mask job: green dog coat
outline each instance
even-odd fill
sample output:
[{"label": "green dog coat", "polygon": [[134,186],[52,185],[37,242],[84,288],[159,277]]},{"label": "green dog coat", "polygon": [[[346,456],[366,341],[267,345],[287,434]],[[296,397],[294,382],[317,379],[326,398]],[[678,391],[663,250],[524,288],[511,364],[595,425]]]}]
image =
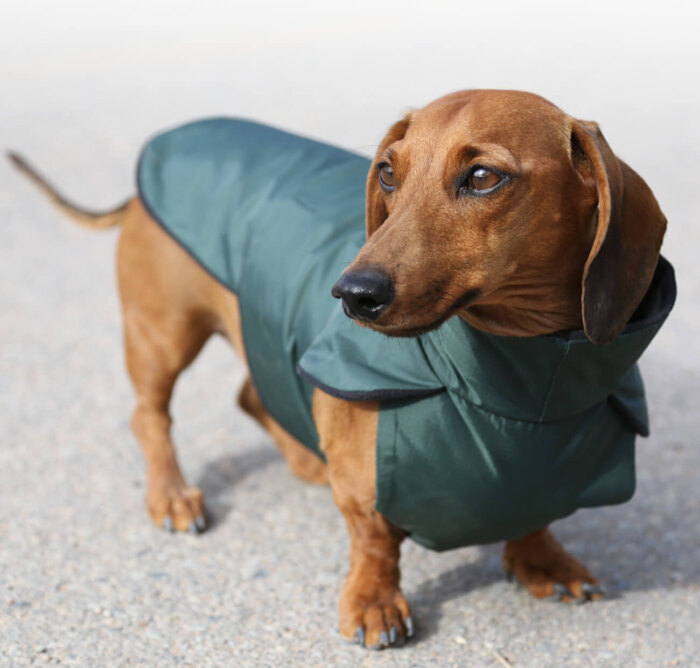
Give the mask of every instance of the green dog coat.
[{"label": "green dog coat", "polygon": [[266,409],[288,432],[323,458],[311,413],[313,387],[348,400],[379,400],[381,407],[376,441],[377,511],[421,544],[439,550],[521,537],[583,507],[622,503],[631,497],[635,488],[634,437],[649,434],[643,383],[636,362],[663,323],[676,299],[672,265],[661,257],[647,294],[623,332],[610,345],[593,345],[581,331],[525,338],[488,335],[453,317],[437,329],[412,340],[390,338],[351,322],[329,291],[364,242],[364,199],[369,160],[353,153],[250,122],[223,118],[192,123],[159,135],[144,148],[137,172],[139,195],[150,214],[212,276],[239,297],[246,355],[254,384]]}]

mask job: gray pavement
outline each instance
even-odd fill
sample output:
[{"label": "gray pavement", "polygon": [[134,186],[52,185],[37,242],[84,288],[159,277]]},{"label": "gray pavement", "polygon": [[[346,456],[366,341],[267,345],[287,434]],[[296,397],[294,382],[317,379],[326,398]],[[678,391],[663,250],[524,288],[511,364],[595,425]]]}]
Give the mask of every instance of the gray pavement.
[{"label": "gray pavement", "polygon": [[[454,59],[457,28],[447,13],[402,20],[402,40],[391,57],[405,66],[393,80],[367,75],[387,53],[381,45],[390,21],[330,15],[268,23],[261,9],[226,32],[238,16],[211,22],[174,11],[157,23],[154,9],[135,27],[115,4],[108,19],[88,11],[89,3],[73,2],[14,9],[12,28],[0,33],[0,146],[21,149],[76,198],[90,206],[111,205],[132,191],[133,160],[144,137],[164,126],[197,116],[224,113],[251,116],[368,153],[400,110],[459,87],[492,85],[537,90],[573,113],[600,121],[611,145],[651,183],[670,220],[665,252],[677,267],[680,295],[675,313],[643,359],[652,419],[652,437],[638,442],[638,494],[625,506],[583,511],[555,525],[555,534],[607,584],[611,598],[598,604],[570,606],[535,601],[501,578],[499,545],[434,554],[408,542],[403,549],[404,586],[418,624],[417,640],[398,650],[370,654],[339,640],[335,610],[349,551],[344,524],[327,488],[308,486],[291,476],[268,437],[232,405],[243,372],[225,341],[213,340],[177,386],[173,412],[180,459],[188,480],[203,487],[215,524],[204,536],[169,535],[151,526],[143,506],[144,478],[141,454],[127,428],[132,396],[123,365],[113,263],[116,232],[90,233],[63,220],[3,162],[0,166],[0,666],[58,663],[79,666],[383,666],[700,666],[700,347],[696,338],[700,319],[700,200],[697,193],[698,99],[686,93],[692,63],[699,61],[679,5],[662,17],[646,13],[637,33],[604,22],[603,35],[617,35],[620,58],[598,69],[611,50],[569,54],[565,42],[585,43],[588,27],[561,15],[553,27],[573,30],[567,37],[546,27],[525,39],[518,30],[524,15],[482,26],[467,52],[482,59],[489,44],[505,30],[520,57],[496,53],[490,71],[466,77]],[[83,23],[71,24],[61,11],[86,11]],[[546,44],[570,55],[565,63],[550,57]]]}]

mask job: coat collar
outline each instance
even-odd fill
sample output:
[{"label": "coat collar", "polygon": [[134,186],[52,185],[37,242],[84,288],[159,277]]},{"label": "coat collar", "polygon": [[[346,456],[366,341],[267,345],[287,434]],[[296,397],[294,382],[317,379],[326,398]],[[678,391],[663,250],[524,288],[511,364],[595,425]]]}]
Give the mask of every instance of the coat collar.
[{"label": "coat collar", "polygon": [[[324,329],[300,360],[297,369],[302,376],[331,395],[352,400],[383,400],[427,396],[444,390],[490,412],[517,420],[544,422],[562,420],[599,403],[624,385],[636,362],[662,325],[674,303],[676,290],[673,267],[661,256],[648,292],[628,324],[611,344],[598,345],[589,341],[582,330],[535,337],[505,337],[483,333],[454,316],[436,330],[414,339],[390,338],[354,323],[336,308]],[[645,423],[647,416],[640,414],[635,417]],[[642,434],[645,424],[637,429]]]},{"label": "coat collar", "polygon": [[597,345],[587,339],[582,329],[535,337],[505,337],[486,334],[470,326],[458,318],[452,318],[437,330],[423,338],[423,346],[437,375],[448,390],[489,411],[511,418],[539,422],[565,419],[603,401],[618,388],[656,334],[673,306],[676,290],[673,269],[666,259],[661,257],[648,292],[625,328],[611,344]]}]

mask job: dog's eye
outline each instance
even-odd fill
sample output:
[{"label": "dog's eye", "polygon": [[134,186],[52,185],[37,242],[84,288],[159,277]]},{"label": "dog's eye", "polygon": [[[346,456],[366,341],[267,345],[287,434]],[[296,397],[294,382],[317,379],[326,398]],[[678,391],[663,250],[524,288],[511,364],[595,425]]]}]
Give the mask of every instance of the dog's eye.
[{"label": "dog's eye", "polygon": [[378,166],[378,175],[380,185],[385,192],[392,192],[396,187],[395,175],[391,166],[387,163],[380,163]]},{"label": "dog's eye", "polygon": [[501,180],[501,176],[483,167],[477,167],[471,174],[468,183],[469,187],[476,190],[487,190],[498,184]]},{"label": "dog's eye", "polygon": [[477,165],[470,170],[457,191],[459,195],[484,193],[493,190],[503,182],[507,177],[493,170],[483,166]]}]

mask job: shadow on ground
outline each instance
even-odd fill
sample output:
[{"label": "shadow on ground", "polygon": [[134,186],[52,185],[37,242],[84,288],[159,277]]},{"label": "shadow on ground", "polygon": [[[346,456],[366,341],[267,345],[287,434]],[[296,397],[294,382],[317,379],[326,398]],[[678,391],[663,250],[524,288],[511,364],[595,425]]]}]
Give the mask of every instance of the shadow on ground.
[{"label": "shadow on ground", "polygon": [[214,531],[220,524],[224,522],[231,509],[231,504],[222,500],[226,492],[252,473],[263,469],[273,461],[279,461],[281,457],[275,448],[269,445],[265,445],[261,442],[259,446],[237,455],[224,455],[207,464],[199,478],[195,484],[201,489],[205,497],[209,502],[207,509],[207,518],[210,531]]}]

